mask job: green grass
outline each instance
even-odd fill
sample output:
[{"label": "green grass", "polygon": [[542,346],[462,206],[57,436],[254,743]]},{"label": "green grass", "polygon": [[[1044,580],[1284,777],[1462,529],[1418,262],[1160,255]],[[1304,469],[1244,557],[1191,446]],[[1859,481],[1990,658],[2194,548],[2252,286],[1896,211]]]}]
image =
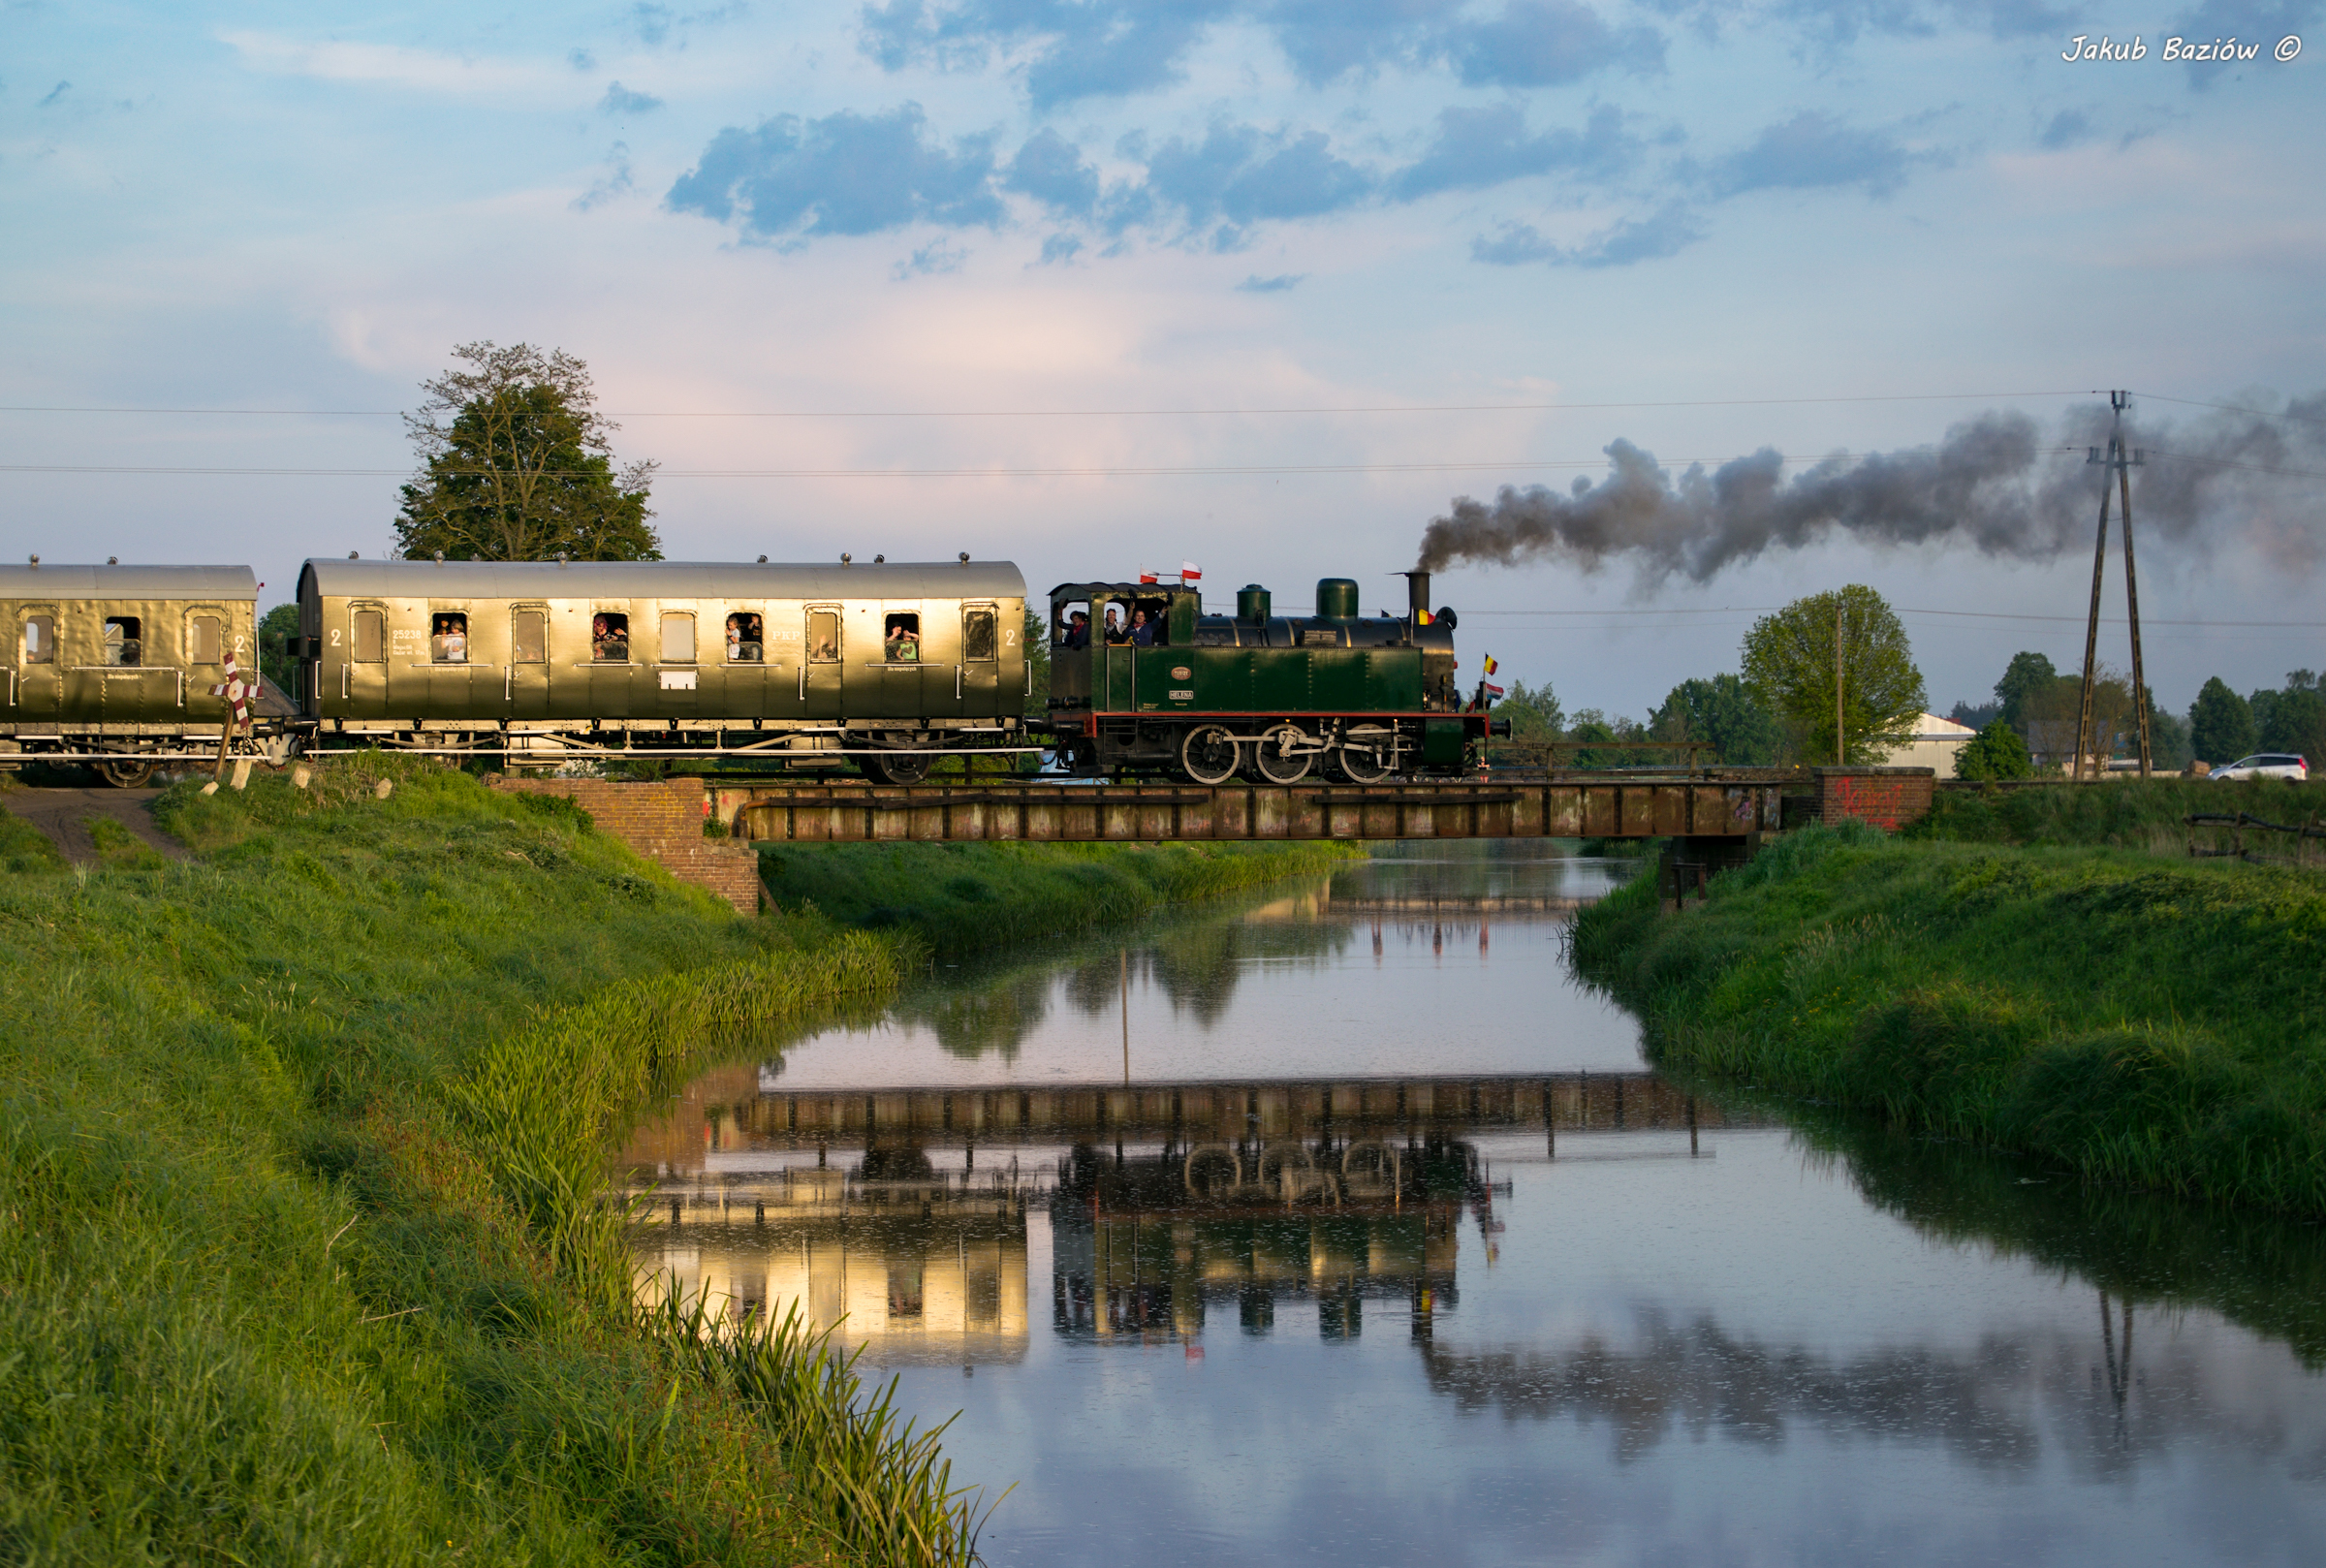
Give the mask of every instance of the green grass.
[{"label": "green grass", "polygon": [[1212,896],[1288,876],[1331,869],[1367,854],[1366,846],[1320,841],[1278,844],[761,844],[762,878],[781,908],[811,910],[853,926],[908,928],[942,953],[960,953],[1136,917],[1163,904]]},{"label": "green grass", "polygon": [[1906,839],[2038,846],[2099,846],[2152,850],[2185,857],[2188,831],[2183,819],[2189,814],[2247,812],[2283,825],[2310,821],[2326,810],[2326,788],[2279,780],[2215,780],[2173,778],[2117,779],[2093,784],[1937,791],[1931,815],[1902,833]]},{"label": "green grass", "polygon": [[[409,762],[366,758],[327,767],[311,795],[264,777],[244,795],[170,792],[157,816],[200,852],[193,862],[0,877],[0,1555],[24,1562],[690,1563],[910,1560],[852,1545],[866,1535],[849,1503],[794,1481],[779,1424],[629,1310],[606,1250],[621,1217],[573,1201],[588,1178],[571,1133],[618,1120],[639,1084],[679,1073],[746,1016],[892,982],[910,950],[807,918],[744,921],[598,834],[565,802],[494,796],[462,774]],[[893,1489],[915,1453],[850,1384],[821,1408],[856,1445],[861,1486],[926,1521],[930,1499]],[[959,1560],[959,1531],[930,1545],[926,1560]]]},{"label": "green grass", "polygon": [[30,823],[0,810],[0,875],[64,871],[68,863],[46,834]]},{"label": "green grass", "polygon": [[1578,967],[1644,1015],[1657,1062],[1867,1112],[1912,1131],[2035,1152],[2099,1178],[2307,1215],[2326,1215],[2326,885],[2311,873],[2097,849],[2009,849],[1950,843],[1902,843],[1856,827],[1791,833],[1747,867],[1713,879],[1710,903],[1661,917],[1652,882],[1634,883],[1578,918],[1572,936]]}]

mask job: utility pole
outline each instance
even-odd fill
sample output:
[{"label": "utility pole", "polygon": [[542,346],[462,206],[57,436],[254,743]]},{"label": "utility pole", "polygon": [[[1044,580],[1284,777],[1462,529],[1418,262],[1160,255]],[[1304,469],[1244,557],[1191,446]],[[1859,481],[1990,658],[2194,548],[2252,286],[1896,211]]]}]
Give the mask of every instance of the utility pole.
[{"label": "utility pole", "polygon": [[[2103,481],[2074,755],[2070,778],[2083,779],[2087,742],[2090,739],[2096,671],[2096,644],[2113,479],[2122,506],[2132,668],[2132,699],[2135,709],[2141,778],[2152,775],[2152,743],[2138,615],[2128,469],[2145,462],[2145,453],[2127,448],[2122,439],[2122,417],[2129,402],[2128,391],[2112,391],[2109,395],[2115,421],[2104,457],[2099,447],[2088,448],[2088,465],[2103,466]],[[2095,753],[2092,760],[2095,778],[2102,767]]]}]

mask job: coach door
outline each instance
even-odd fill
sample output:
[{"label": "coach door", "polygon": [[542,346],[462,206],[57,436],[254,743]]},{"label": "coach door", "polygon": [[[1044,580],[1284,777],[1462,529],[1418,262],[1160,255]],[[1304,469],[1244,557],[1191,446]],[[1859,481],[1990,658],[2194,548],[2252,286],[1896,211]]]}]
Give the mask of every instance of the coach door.
[{"label": "coach door", "polygon": [[993,717],[1001,713],[1000,657],[1003,635],[998,607],[992,604],[971,604],[962,606],[959,663],[955,666],[955,709],[965,717]]},{"label": "coach door", "polygon": [[550,717],[549,611],[546,604],[518,605],[511,612],[509,658],[503,676],[506,716],[513,720],[541,720]]},{"label": "coach door", "polygon": [[58,721],[62,701],[62,665],[57,652],[58,614],[54,606],[18,606],[10,674],[10,720],[19,725],[54,725]]},{"label": "coach door", "polygon": [[842,679],[843,635],[841,607],[835,604],[805,607],[804,644],[798,676],[797,690],[803,718],[836,720],[843,716]]},{"label": "coach door", "polygon": [[341,697],[346,715],[351,718],[375,719],[387,717],[388,642],[386,608],[378,604],[358,604],[350,606],[342,638]]}]

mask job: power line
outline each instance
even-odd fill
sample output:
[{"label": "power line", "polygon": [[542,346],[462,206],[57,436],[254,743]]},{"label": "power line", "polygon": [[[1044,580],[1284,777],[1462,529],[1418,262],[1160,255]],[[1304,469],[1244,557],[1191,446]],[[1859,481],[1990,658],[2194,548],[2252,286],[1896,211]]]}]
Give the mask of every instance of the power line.
[{"label": "power line", "polygon": [[[1255,417],[1620,410],[1711,407],[1744,407],[2029,398],[2094,394],[2074,391],[1847,395],[1835,396],[1630,401],[1357,405],[1152,409],[749,410],[607,411],[609,419],[925,419]],[[405,411],[58,405],[0,405],[0,413],[329,418],[403,418]]]},{"label": "power line", "polygon": [[2171,397],[2158,394],[2135,392],[2133,395],[2140,399],[2242,414],[2259,418],[2284,420],[2326,425],[2326,418],[2278,411],[2272,411],[2188,399]]},{"label": "power line", "polygon": [[[767,479],[770,480],[1071,478],[1242,476],[1597,469],[1607,463],[1604,455],[1585,459],[1542,460],[1470,460],[1450,462],[923,468],[658,469],[653,479]],[[135,465],[0,464],[0,472],[119,475],[265,477],[413,477],[415,469]],[[1779,461],[1804,464],[1868,456],[1846,452],[1811,455],[1780,455]],[[1687,456],[1659,459],[1668,466],[1724,463],[1731,457]],[[489,477],[500,470],[434,470],[437,477]],[[2076,448],[2037,449],[2046,453],[2068,453]]]}]

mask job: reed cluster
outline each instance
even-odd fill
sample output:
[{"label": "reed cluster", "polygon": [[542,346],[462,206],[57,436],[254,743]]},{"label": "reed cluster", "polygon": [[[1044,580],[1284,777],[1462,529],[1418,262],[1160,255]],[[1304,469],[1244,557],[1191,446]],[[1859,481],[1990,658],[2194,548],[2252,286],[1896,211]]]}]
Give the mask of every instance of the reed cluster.
[{"label": "reed cluster", "polygon": [[1656,1061],[1865,1112],[1915,1132],[2035,1152],[2096,1178],[2308,1216],[2326,1213],[2326,887],[2314,874],[2216,862],[2173,863],[2134,851],[1897,842],[1856,825],[1791,833],[1745,868],[1714,878],[1708,903],[1664,916],[1651,883],[1633,884],[1578,918],[1571,937],[1578,969],[1643,1014]]}]

